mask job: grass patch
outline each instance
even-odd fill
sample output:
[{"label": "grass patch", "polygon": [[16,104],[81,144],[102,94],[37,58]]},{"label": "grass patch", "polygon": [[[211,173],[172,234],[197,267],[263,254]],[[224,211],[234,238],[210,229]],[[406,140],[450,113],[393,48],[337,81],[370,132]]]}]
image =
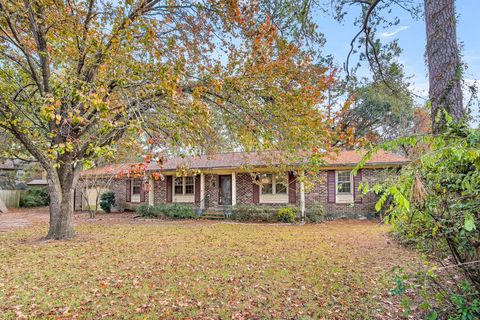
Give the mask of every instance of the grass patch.
[{"label": "grass patch", "polygon": [[78,239],[66,242],[45,242],[33,240],[47,233],[44,226],[25,229],[0,234],[0,314],[7,319],[25,316],[37,318],[77,317],[82,318],[136,318],[140,319],[175,318],[290,318],[369,319],[383,314],[388,293],[393,285],[388,275],[393,267],[400,264],[407,268],[419,263],[414,254],[387,242],[385,236],[386,228],[366,222],[337,222],[318,225],[292,226],[191,222],[187,223],[147,223],[111,225],[89,223],[77,225]]}]

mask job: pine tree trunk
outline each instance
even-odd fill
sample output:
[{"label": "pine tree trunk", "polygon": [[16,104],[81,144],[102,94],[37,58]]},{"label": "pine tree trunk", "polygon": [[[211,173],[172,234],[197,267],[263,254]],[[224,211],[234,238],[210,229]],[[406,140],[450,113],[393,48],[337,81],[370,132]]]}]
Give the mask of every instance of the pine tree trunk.
[{"label": "pine tree trunk", "polygon": [[[465,115],[463,104],[462,90],[461,86],[462,68],[456,34],[456,25],[455,0],[424,0],[427,41],[426,53],[428,66],[429,80],[429,94],[432,107],[432,128],[434,133],[441,132],[445,127],[445,119],[443,116],[443,110],[447,111],[455,121],[461,120]],[[440,118],[436,118],[440,112]]]},{"label": "pine tree trunk", "polygon": [[73,220],[73,205],[75,181],[73,173],[69,170],[63,170],[64,168],[57,169],[58,176],[54,177],[49,177],[50,210],[50,224],[47,239],[62,240],[71,239],[75,236]]}]

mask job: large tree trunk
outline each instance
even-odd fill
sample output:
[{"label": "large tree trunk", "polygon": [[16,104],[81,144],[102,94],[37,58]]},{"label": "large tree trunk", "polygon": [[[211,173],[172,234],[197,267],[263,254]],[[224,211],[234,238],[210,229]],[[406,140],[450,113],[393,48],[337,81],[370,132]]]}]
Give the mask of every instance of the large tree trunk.
[{"label": "large tree trunk", "polygon": [[[428,66],[429,78],[429,94],[432,107],[432,128],[434,133],[441,132],[445,127],[445,119],[443,115],[443,110],[447,111],[455,121],[461,120],[465,116],[464,112],[461,83],[462,69],[456,35],[456,25],[455,0],[424,0],[427,41],[426,53]],[[436,118],[440,112],[440,118]]]},{"label": "large tree trunk", "polygon": [[76,184],[76,180],[71,167],[66,166],[57,170],[57,175],[49,178],[50,210],[50,225],[47,239],[62,240],[74,238],[73,209],[74,189]]}]

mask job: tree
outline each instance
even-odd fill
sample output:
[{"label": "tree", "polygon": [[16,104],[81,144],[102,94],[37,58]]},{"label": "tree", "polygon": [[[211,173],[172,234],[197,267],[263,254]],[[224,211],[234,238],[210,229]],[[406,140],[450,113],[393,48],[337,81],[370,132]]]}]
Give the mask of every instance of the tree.
[{"label": "tree", "polygon": [[190,1],[128,0],[111,3],[95,0],[30,0],[22,1],[0,0],[0,126],[12,139],[41,164],[48,174],[50,199],[50,226],[47,239],[67,239],[74,236],[73,219],[73,191],[83,168],[92,166],[96,159],[115,156],[120,138],[136,137],[148,142],[150,152],[178,147],[186,149],[201,145],[210,150],[218,137],[227,136],[239,147],[249,150],[262,148],[292,150],[300,147],[326,149],[337,133],[328,125],[331,121],[324,113],[322,92],[331,84],[333,77],[327,69],[315,65],[311,55],[300,50],[302,41],[292,43],[287,35],[281,37],[279,30],[254,2],[243,5],[236,2],[216,0]]},{"label": "tree", "polygon": [[442,113],[444,111],[451,115],[455,121],[462,121],[465,117],[465,111],[463,105],[463,99],[461,82],[462,78],[462,68],[456,34],[456,27],[457,19],[455,11],[455,0],[424,0],[427,41],[426,51],[429,79],[429,94],[432,107],[432,120],[433,132],[437,133],[445,129],[445,119]]},{"label": "tree", "polygon": [[[431,105],[432,130],[437,133],[445,129],[445,112],[450,114],[456,122],[465,120],[465,110],[463,106],[462,91],[462,67],[456,35],[456,17],[454,0],[424,0],[424,12],[427,38],[426,53],[429,77],[429,93]],[[382,45],[379,39],[375,37],[375,32],[379,26],[388,26],[397,25],[400,21],[397,16],[390,22],[381,12],[391,11],[394,6],[411,13],[416,18],[420,17],[421,9],[415,2],[403,0],[393,1],[374,0],[370,1],[356,0],[351,1],[343,0],[336,0],[335,4],[336,18],[341,21],[346,14],[345,7],[355,5],[361,8],[361,16],[357,18],[356,23],[361,28],[351,41],[351,49],[346,61],[346,71],[349,72],[349,60],[352,53],[356,52],[355,44],[359,43],[357,49],[363,47],[363,57],[368,63],[375,76],[383,81],[392,89],[396,87],[385,73],[385,66],[383,56],[398,49],[396,41],[388,45]]]},{"label": "tree", "polygon": [[351,127],[355,129],[353,134],[356,142],[372,142],[374,143],[393,139],[411,134],[414,130],[414,114],[415,110],[412,96],[408,89],[408,80],[404,75],[402,66],[394,62],[385,64],[384,74],[395,84],[395,91],[390,86],[380,79],[370,82],[362,82],[351,80],[345,81],[341,87],[345,88],[342,93],[354,97],[354,101],[351,107],[343,112],[339,125],[345,130]]}]

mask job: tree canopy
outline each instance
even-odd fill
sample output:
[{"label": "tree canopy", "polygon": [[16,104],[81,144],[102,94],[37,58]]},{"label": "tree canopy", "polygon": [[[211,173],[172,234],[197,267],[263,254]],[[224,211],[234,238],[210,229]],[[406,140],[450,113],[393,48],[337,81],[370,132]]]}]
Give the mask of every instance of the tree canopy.
[{"label": "tree canopy", "polygon": [[258,3],[241,4],[236,2],[214,0],[190,1],[130,0],[111,2],[96,0],[59,1],[48,0],[2,1],[0,7],[0,127],[36,159],[47,172],[51,191],[51,223],[49,238],[67,238],[73,235],[71,219],[71,195],[82,167],[91,165],[96,158],[115,155],[117,142],[120,138],[137,137],[149,142],[153,151],[178,146],[211,148],[219,138],[226,137],[245,150],[270,149],[326,148],[337,133],[329,125],[332,121],[324,111],[322,92],[333,82],[333,76],[327,69],[315,64],[311,55],[301,50],[302,42],[293,43],[286,34],[282,35]]}]

